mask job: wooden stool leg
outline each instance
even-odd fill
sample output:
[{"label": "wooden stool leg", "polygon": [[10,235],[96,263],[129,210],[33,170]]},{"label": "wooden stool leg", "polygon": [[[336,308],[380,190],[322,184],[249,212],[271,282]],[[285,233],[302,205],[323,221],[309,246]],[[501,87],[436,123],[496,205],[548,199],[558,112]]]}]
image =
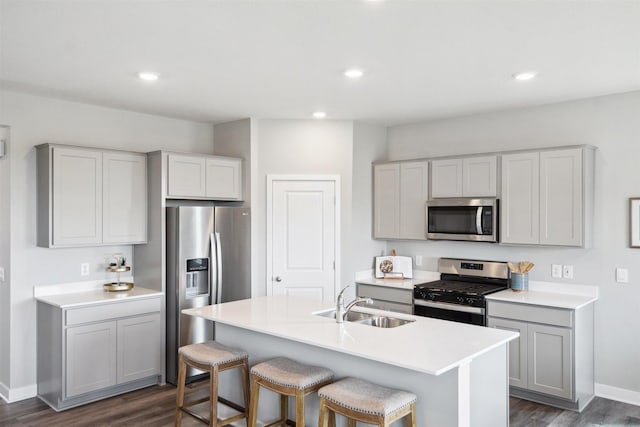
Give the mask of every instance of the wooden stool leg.
[{"label": "wooden stool leg", "polygon": [[352,419],[349,419],[348,422],[348,427],[356,427],[356,421]]},{"label": "wooden stool leg", "polygon": [[258,407],[259,393],[259,385],[256,378],[252,376],[251,381],[251,392],[250,401],[249,418],[248,427],[256,427]]},{"label": "wooden stool leg", "polygon": [[409,427],[416,427],[416,416],[415,403],[413,403],[412,405],[411,403],[410,413],[406,418],[406,426]]},{"label": "wooden stool leg", "polygon": [[178,366],[179,366],[178,379],[178,386],[176,394],[176,403],[175,422],[175,426],[177,427],[181,426],[182,414],[182,409],[184,402],[184,398],[186,375],[186,363],[185,363],[182,355],[179,355]]},{"label": "wooden stool leg", "polygon": [[329,411],[329,427],[336,427],[336,416],[335,412],[331,411]]},{"label": "wooden stool leg", "polygon": [[305,427],[305,399],[304,390],[296,390],[296,397],[295,395],[296,403],[296,427]]},{"label": "wooden stool leg", "polygon": [[218,365],[212,367],[210,371],[210,426],[216,427],[218,423],[217,424],[218,385]]},{"label": "wooden stool leg", "polygon": [[288,416],[288,396],[281,394],[280,397],[280,422],[282,426],[282,427],[286,427],[286,423]]},{"label": "wooden stool leg", "polygon": [[244,409],[247,422],[249,418],[250,404],[249,378],[249,370],[248,361],[245,361],[241,368],[241,378],[243,390],[244,400]]},{"label": "wooden stool leg", "polygon": [[318,427],[329,427],[329,425],[327,413],[328,412],[327,408],[325,404],[325,399],[324,397],[320,397],[319,404],[319,418]]}]

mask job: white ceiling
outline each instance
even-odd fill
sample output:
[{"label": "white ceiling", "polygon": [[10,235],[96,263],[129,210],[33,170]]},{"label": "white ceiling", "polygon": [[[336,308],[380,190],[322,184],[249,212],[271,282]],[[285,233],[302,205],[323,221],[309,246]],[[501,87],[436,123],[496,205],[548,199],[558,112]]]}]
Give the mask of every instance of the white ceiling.
[{"label": "white ceiling", "polygon": [[[109,0],[0,0],[0,78],[4,87],[138,111],[209,122],[221,122],[244,117],[273,118],[309,118],[314,110],[325,110],[329,119],[359,120],[389,125],[567,100],[640,89],[640,0],[471,1],[343,0],[214,0],[203,1]],[[539,78],[524,84],[511,80],[512,73],[526,70],[538,70]],[[161,79],[153,84],[139,81],[135,74],[143,69],[160,72]],[[365,77],[354,82],[341,75],[348,66],[365,69]]]}]

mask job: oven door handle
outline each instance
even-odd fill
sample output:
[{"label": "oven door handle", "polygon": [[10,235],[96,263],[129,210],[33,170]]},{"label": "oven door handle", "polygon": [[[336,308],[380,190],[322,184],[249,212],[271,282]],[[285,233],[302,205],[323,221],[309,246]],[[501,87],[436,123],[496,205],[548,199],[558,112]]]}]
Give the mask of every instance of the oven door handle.
[{"label": "oven door handle", "polygon": [[467,306],[440,302],[436,302],[423,300],[415,300],[414,305],[436,308],[455,311],[464,312],[475,314],[485,315],[485,308]]},{"label": "oven door handle", "polygon": [[476,222],[477,234],[479,235],[483,235],[482,219],[482,215],[484,207],[480,206],[477,210],[476,215]]}]

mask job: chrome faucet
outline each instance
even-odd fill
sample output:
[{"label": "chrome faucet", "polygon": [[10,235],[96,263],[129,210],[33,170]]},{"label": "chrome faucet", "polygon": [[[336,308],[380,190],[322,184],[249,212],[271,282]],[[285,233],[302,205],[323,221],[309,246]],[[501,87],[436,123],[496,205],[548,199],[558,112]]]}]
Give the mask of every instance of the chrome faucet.
[{"label": "chrome faucet", "polygon": [[343,294],[347,288],[353,285],[346,285],[340,292],[337,298],[336,305],[336,323],[343,323],[344,319],[347,314],[355,305],[360,303],[373,304],[373,300],[370,298],[357,298],[349,303],[345,308]]}]

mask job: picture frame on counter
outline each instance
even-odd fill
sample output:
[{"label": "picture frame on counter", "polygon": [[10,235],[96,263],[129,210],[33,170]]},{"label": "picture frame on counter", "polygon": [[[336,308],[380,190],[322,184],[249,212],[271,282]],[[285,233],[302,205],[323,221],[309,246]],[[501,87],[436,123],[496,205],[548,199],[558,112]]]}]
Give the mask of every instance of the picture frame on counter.
[{"label": "picture frame on counter", "polygon": [[630,214],[630,248],[640,248],[640,197],[636,198],[629,198]]}]

